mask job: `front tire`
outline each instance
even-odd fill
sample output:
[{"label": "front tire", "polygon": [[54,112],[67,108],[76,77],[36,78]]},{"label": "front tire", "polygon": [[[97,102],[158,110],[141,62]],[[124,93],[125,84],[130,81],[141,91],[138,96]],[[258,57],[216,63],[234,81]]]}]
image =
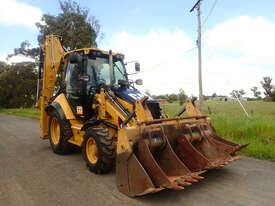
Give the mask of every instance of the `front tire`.
[{"label": "front tire", "polygon": [[89,169],[93,172],[97,174],[101,174],[110,172],[112,169],[114,165],[115,161],[115,147],[113,139],[111,135],[109,134],[108,129],[100,127],[95,127],[87,130],[86,129],[86,133],[84,137],[84,143],[82,149],[84,158]]},{"label": "front tire", "polygon": [[56,110],[53,110],[50,115],[49,126],[49,133],[50,137],[49,140],[52,150],[57,154],[67,154],[72,153],[74,149],[74,145],[71,144],[66,140],[72,136],[72,132],[71,130],[70,123],[66,120],[61,120],[60,116]]}]

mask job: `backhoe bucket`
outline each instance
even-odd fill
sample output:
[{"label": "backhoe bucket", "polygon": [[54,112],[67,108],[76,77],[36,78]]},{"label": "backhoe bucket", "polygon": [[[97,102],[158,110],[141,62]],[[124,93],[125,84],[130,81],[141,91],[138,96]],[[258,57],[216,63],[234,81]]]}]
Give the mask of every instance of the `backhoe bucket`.
[{"label": "backhoe bucket", "polygon": [[[192,117],[187,117],[155,120],[142,122],[136,127],[131,127],[120,129],[118,135],[116,173],[117,186],[121,192],[129,196],[137,196],[157,192],[166,188],[170,189],[181,190],[190,185],[205,178],[199,175],[209,169],[220,168],[233,161],[240,158],[234,153],[246,145],[240,145],[224,140],[217,135],[210,122],[205,116],[200,116],[195,119]],[[192,121],[185,121],[190,118]]]}]

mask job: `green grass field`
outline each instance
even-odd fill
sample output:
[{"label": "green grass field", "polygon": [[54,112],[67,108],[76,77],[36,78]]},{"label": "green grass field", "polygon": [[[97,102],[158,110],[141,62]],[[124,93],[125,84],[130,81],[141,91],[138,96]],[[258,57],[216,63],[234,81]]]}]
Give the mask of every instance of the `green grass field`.
[{"label": "green grass field", "polygon": [[[265,159],[275,161],[275,102],[264,102],[260,101],[250,102],[243,102],[243,104],[249,114],[249,117],[246,116],[237,102],[228,102],[210,101],[204,103],[205,112],[212,120],[219,136],[221,136],[231,141],[242,144],[249,143],[251,144],[240,152],[243,154],[260,159]],[[31,118],[38,119],[40,113],[38,109],[0,109],[0,112],[8,114],[17,115]],[[182,107],[178,103],[162,104],[163,112],[172,117],[181,110]]]}]

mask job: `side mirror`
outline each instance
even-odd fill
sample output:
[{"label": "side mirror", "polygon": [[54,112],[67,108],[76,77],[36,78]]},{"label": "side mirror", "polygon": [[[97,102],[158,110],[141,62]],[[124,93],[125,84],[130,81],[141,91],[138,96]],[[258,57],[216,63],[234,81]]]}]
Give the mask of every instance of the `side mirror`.
[{"label": "side mirror", "polygon": [[137,61],[135,64],[135,71],[138,72],[140,71],[140,65]]},{"label": "side mirror", "polygon": [[82,61],[82,56],[76,53],[73,53],[72,55],[71,53],[69,59],[70,63],[75,64],[81,63]]},{"label": "side mirror", "polygon": [[135,81],[136,85],[143,85],[143,80],[142,79],[138,79]]}]

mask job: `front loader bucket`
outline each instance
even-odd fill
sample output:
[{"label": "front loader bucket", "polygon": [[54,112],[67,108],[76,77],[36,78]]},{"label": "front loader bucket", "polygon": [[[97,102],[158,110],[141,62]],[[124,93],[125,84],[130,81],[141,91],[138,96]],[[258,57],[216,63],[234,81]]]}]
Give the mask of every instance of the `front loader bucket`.
[{"label": "front loader bucket", "polygon": [[[157,192],[166,188],[170,189],[181,190],[190,185],[204,178],[199,175],[209,169],[220,168],[231,162],[240,158],[239,156],[235,155],[236,151],[248,145],[239,145],[225,140],[217,135],[209,120],[204,116],[200,116],[195,118],[193,117],[187,117],[168,119],[162,119],[142,122],[136,127],[120,129],[118,134],[116,174],[117,178],[117,185],[120,191],[129,196],[137,196]],[[190,121],[185,121],[188,119],[193,119]]]},{"label": "front loader bucket", "polygon": [[[124,152],[121,151],[123,144],[117,144],[117,169],[116,173],[117,181],[117,185],[120,191],[129,196],[138,196],[159,191],[166,188],[178,190],[182,190],[185,186],[189,186],[194,183],[204,178],[198,175],[205,171],[191,172],[178,157],[172,148],[164,132],[164,128],[160,126],[158,127],[152,127],[144,129],[140,137],[136,142],[131,154],[126,151],[124,146],[123,148]],[[122,140],[124,138],[119,136]]]}]

